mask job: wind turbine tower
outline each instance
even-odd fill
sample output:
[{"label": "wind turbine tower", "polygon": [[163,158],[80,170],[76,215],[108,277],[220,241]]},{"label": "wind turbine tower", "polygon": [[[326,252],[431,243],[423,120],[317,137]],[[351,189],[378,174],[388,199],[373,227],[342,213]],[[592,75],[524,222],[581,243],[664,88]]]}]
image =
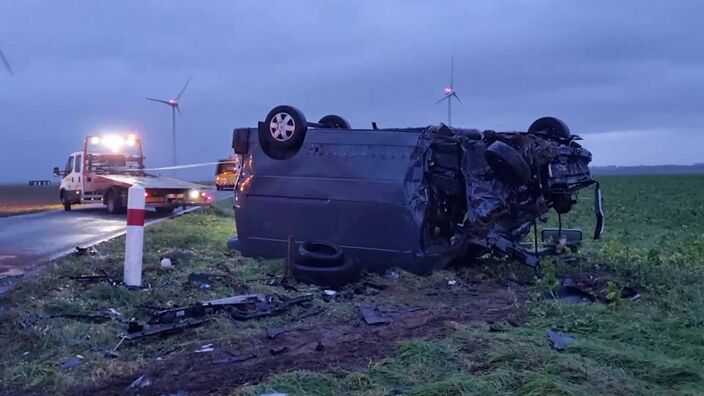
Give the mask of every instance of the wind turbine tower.
[{"label": "wind turbine tower", "polygon": [[189,79],[181,90],[176,97],[168,100],[165,100],[147,97],[147,100],[153,101],[165,104],[171,107],[172,113],[172,164],[176,166],[176,112],[177,110],[180,116],[181,112],[179,105],[179,102],[183,94],[190,83],[191,79]]},{"label": "wind turbine tower", "polygon": [[443,101],[443,100],[447,100],[448,110],[448,126],[452,126],[452,106],[451,106],[453,98],[460,103],[462,102],[457,95],[453,85],[454,73],[454,56],[451,59],[451,65],[450,82],[449,86],[448,86],[443,89],[444,97],[443,97],[435,103],[436,105]]}]

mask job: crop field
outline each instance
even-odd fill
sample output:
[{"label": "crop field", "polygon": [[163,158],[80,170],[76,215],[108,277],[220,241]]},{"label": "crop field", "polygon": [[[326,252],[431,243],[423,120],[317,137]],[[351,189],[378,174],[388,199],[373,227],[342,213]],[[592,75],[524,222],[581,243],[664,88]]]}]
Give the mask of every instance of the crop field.
[{"label": "crop field", "polygon": [[[0,394],[51,393],[68,394],[120,394],[143,374],[141,394],[210,394],[255,395],[273,391],[297,395],[470,395],[481,394],[562,395],[617,395],[704,394],[704,236],[704,175],[601,177],[607,230],[602,241],[586,241],[579,252],[545,260],[542,278],[513,261],[486,257],[423,277],[402,272],[396,277],[368,274],[362,283],[345,288],[330,298],[317,288],[299,284],[293,289],[272,281],[282,270],[282,260],[257,261],[226,252],[225,242],[235,230],[228,202],[155,225],[146,232],[144,281],[150,287],[134,291],[105,282],[79,283],[69,277],[104,270],[120,280],[124,245],[123,237],[97,246],[97,254],[63,257],[26,278],[14,291],[0,297]],[[214,315],[208,323],[170,336],[149,338],[117,344],[129,318],[148,319],[150,310],[186,305],[201,300],[257,292],[290,296],[314,293],[312,302],[263,319],[234,320],[224,312]],[[593,196],[586,191],[574,211],[562,219],[565,227],[580,227],[588,237],[593,229]],[[577,304],[551,298],[549,292],[568,278],[597,297],[594,302]],[[359,308],[392,307],[397,314],[390,325],[372,326],[360,319]],[[551,328],[573,337],[561,351],[552,348],[546,335]],[[215,277],[205,287],[190,274],[203,272]],[[266,336],[266,327],[287,328],[287,332],[274,338]],[[95,324],[96,317],[71,316],[110,312],[112,316]],[[159,268],[161,256],[173,257],[174,268]]]},{"label": "crop field", "polygon": [[21,214],[53,209],[62,208],[58,196],[58,187],[54,185],[46,186],[36,186],[18,185],[0,185],[0,217],[16,214]]}]

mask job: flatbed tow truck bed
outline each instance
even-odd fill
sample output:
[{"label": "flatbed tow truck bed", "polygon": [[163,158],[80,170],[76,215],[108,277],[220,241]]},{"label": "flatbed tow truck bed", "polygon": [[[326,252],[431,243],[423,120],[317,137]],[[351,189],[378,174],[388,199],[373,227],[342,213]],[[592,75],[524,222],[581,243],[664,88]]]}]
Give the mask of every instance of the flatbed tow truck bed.
[{"label": "flatbed tow truck bed", "polygon": [[182,180],[163,176],[151,175],[147,174],[142,176],[128,175],[116,175],[104,174],[97,177],[112,181],[125,187],[129,187],[133,185],[138,184],[142,186],[146,189],[208,189],[210,187]]}]

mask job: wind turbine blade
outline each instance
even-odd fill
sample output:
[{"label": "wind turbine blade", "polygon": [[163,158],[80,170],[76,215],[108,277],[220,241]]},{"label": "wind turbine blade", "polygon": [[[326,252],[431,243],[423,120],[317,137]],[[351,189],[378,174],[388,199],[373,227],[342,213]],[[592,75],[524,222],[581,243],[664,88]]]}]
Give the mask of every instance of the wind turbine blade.
[{"label": "wind turbine blade", "polygon": [[10,64],[9,63],[9,62],[2,51],[1,49],[0,52],[0,58],[8,71],[8,72],[10,75],[14,75],[13,69],[12,69]]},{"label": "wind turbine blade", "polygon": [[436,100],[435,105],[439,104],[440,103],[444,100],[448,99],[449,95],[447,95],[445,96],[437,101]]},{"label": "wind turbine blade", "polygon": [[170,105],[174,105],[168,101],[159,99],[152,98],[146,97],[147,100],[163,103],[172,106]]},{"label": "wind turbine blade", "polygon": [[179,106],[178,103],[173,107],[175,107],[179,114],[180,115],[181,115],[181,111]]},{"label": "wind turbine blade", "polygon": [[453,79],[454,81],[454,56],[451,56],[451,69],[450,84],[450,88],[454,90]]},{"label": "wind turbine blade", "polygon": [[189,78],[186,83],[182,89],[176,97],[176,101],[179,101],[181,97],[187,88],[191,80],[190,78]]},{"label": "wind turbine blade", "polygon": [[452,96],[454,96],[459,103],[462,103],[458,96],[457,96],[455,92],[454,93],[453,91]]}]

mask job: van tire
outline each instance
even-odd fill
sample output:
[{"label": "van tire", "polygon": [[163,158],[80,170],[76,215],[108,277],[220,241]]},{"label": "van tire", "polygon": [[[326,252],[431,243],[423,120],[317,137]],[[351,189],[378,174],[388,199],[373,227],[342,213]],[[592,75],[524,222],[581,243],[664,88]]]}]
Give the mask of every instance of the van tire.
[{"label": "van tire", "polygon": [[528,133],[543,133],[548,137],[557,140],[569,140],[571,137],[571,133],[567,125],[562,121],[554,117],[542,117],[533,122],[528,129]]},{"label": "van tire", "polygon": [[498,180],[513,187],[517,187],[527,183],[530,179],[531,173],[530,168],[519,152],[506,143],[497,140],[488,146],[485,153],[486,161]]},{"label": "van tire", "polygon": [[319,285],[325,287],[338,288],[350,283],[358,281],[361,276],[361,270],[353,261],[345,259],[340,248],[336,245],[332,243],[320,241],[309,241],[302,244],[299,248],[293,264],[293,274],[294,278],[301,282]]},{"label": "van tire", "polygon": [[64,198],[62,200],[64,211],[71,211],[71,204],[69,200],[64,195]]},{"label": "van tire", "polygon": [[303,143],[308,126],[306,119],[301,111],[291,106],[282,105],[276,107],[269,112],[264,121],[259,127],[259,141],[262,149],[270,158],[280,160],[287,159],[295,155],[300,149]]},{"label": "van tire", "polygon": [[340,116],[336,115],[326,115],[320,119],[318,123],[323,125],[327,128],[338,129],[351,129],[350,123],[344,118]]},{"label": "van tire", "polygon": [[297,261],[305,265],[311,266],[326,267],[335,266],[343,264],[343,257],[341,249],[335,244],[323,241],[307,241],[300,245],[298,251],[298,256]]},{"label": "van tire", "polygon": [[361,276],[361,270],[352,260],[344,259],[341,265],[327,266],[309,265],[299,262],[294,262],[293,269],[293,275],[295,279],[301,282],[332,288],[339,288],[347,284],[357,282]]}]

